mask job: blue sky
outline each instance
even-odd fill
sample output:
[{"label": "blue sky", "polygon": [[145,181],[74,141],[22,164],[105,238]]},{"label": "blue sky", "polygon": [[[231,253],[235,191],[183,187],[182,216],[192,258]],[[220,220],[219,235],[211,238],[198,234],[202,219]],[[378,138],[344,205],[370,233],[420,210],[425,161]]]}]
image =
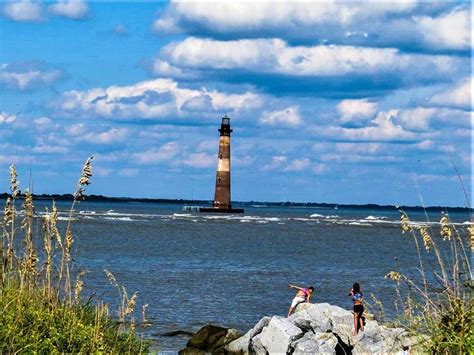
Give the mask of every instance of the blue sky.
[{"label": "blue sky", "polygon": [[21,182],[26,183],[32,171],[35,193],[72,193],[83,162],[90,155],[94,156],[94,179],[88,192],[113,196],[212,199],[220,118],[228,113],[234,129],[232,145],[232,196],[234,200],[303,201],[338,203],[420,204],[420,193],[426,205],[467,206],[454,166],[458,169],[471,197],[472,77],[471,4],[467,2],[352,2],[284,3],[190,2],[166,3],[144,2],[22,2],[1,2],[0,7],[0,149],[0,191],[8,190],[8,165],[17,164]]}]

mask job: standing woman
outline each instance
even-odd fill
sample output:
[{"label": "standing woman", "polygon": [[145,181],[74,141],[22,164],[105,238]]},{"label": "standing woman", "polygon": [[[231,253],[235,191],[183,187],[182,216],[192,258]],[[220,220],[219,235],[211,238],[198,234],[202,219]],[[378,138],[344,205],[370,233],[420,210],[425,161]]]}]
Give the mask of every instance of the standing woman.
[{"label": "standing woman", "polygon": [[353,303],[354,325],[354,329],[353,336],[357,335],[359,328],[363,331],[364,329],[364,321],[363,317],[364,307],[362,301],[363,293],[361,292],[359,283],[354,283],[352,288],[347,296],[351,296]]}]

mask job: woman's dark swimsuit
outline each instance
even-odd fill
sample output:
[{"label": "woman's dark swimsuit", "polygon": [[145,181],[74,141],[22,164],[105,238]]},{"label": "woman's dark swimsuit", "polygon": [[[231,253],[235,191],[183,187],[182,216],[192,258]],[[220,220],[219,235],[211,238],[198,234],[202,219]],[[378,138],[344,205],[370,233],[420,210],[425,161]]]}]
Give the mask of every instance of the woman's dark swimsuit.
[{"label": "woman's dark swimsuit", "polygon": [[[359,317],[362,317],[362,315],[364,311],[364,306],[361,304],[354,304],[353,311],[354,309],[354,313],[357,313]],[[362,294],[360,293],[356,293],[352,295],[352,299],[354,303],[358,301],[358,302],[362,302]]]}]

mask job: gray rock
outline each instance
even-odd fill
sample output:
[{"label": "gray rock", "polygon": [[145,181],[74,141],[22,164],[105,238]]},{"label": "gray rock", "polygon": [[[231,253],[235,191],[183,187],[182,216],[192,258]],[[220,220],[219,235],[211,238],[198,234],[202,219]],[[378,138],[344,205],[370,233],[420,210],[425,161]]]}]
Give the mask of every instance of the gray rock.
[{"label": "gray rock", "polygon": [[240,354],[245,355],[251,353],[251,341],[254,337],[262,332],[263,328],[269,324],[271,317],[263,317],[255,326],[244,335],[236,340],[232,341],[225,346],[225,350],[230,354]]},{"label": "gray rock", "polygon": [[337,338],[331,333],[319,333],[315,334],[311,332],[308,332],[301,338],[294,342],[293,346],[294,350],[293,355],[314,354],[336,354],[336,346],[338,342]]},{"label": "gray rock", "polygon": [[279,353],[277,354],[287,353],[290,349],[290,344],[297,339],[303,336],[302,330],[296,326],[287,318],[277,316],[273,316],[267,327],[265,327],[259,337],[260,342],[268,353],[272,354]]},{"label": "gray rock", "polygon": [[258,355],[265,355],[268,353],[262,341],[261,342],[262,334],[262,333],[258,334],[256,336],[252,338],[250,346],[251,352],[252,353]]}]

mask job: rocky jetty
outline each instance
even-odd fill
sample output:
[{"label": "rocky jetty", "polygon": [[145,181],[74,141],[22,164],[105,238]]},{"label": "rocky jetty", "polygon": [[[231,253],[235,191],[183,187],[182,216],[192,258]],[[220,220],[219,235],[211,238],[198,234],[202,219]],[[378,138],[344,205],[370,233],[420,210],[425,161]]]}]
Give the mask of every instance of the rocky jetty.
[{"label": "rocky jetty", "polygon": [[216,354],[237,354],[241,355],[252,354],[339,354],[408,354],[414,344],[414,339],[409,337],[406,331],[401,328],[390,328],[380,324],[374,320],[367,320],[364,331],[355,336],[352,335],[353,327],[353,312],[325,303],[317,304],[302,304],[298,306],[295,313],[289,318],[279,316],[267,317],[262,318],[254,327],[241,337],[235,329],[215,327],[211,332],[207,325],[197,333],[199,339],[192,338],[188,343],[188,348],[182,350],[181,354],[211,353]]}]

